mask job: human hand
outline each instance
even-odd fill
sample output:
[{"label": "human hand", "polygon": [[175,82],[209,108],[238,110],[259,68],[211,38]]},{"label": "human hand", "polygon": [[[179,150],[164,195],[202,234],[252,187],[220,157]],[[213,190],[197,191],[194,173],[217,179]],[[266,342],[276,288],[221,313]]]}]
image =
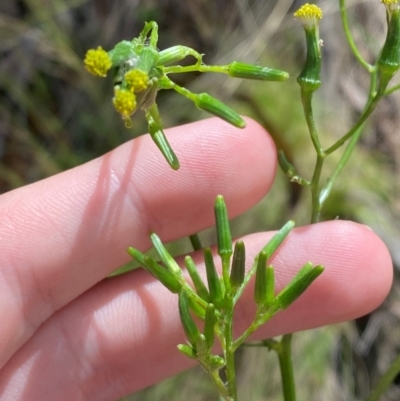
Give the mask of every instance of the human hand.
[{"label": "human hand", "polygon": [[[145,271],[138,270],[122,276],[104,279],[110,273],[129,259],[125,248],[132,246],[144,251],[150,247],[148,233],[154,230],[165,243],[213,225],[213,204],[217,194],[223,194],[232,218],[243,212],[262,198],[272,185],[276,167],[275,148],[270,138],[260,126],[250,120],[244,130],[236,129],[216,118],[168,130],[167,135],[182,164],[178,172],[170,170],[148,135],[129,142],[100,158],[61,174],[3,195],[0,199],[0,400],[5,401],[90,401],[113,400],[175,374],[192,365],[176,350],[176,345],[185,341],[177,310],[177,298]],[[306,261],[325,265],[326,270],[294,305],[282,312],[255,334],[258,339],[352,319],[376,308],[388,293],[392,278],[392,263],[385,245],[369,228],[351,222],[332,221],[294,229],[271,261],[275,268],[278,289],[283,287]],[[240,333],[248,323],[254,307],[251,290],[238,305],[236,328]],[[273,233],[257,233],[245,237],[248,264]],[[201,256],[198,252],[193,258],[201,266]]]}]

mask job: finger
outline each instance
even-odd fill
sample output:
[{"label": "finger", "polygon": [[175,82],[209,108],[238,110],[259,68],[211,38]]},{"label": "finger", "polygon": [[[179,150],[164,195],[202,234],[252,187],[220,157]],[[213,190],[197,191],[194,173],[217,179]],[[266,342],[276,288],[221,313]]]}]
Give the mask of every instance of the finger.
[{"label": "finger", "polygon": [[272,141],[260,126],[250,120],[245,130],[234,128],[216,118],[168,130],[167,135],[181,162],[181,169],[177,172],[171,170],[148,135],[125,144],[104,156],[84,165],[40,182],[3,195],[0,204],[0,315],[8,317],[3,320],[0,335],[0,367],[14,351],[49,315],[92,286],[127,260],[126,248],[129,244],[143,250],[149,246],[148,234],[151,230],[159,233],[165,242],[191,234],[212,224],[213,218],[212,206],[216,195],[223,192],[233,216],[242,212],[258,201],[271,185],[275,171],[275,150]]},{"label": "finger", "polygon": [[[104,281],[53,316],[5,366],[0,377],[0,392],[6,400],[10,393],[14,395],[13,401],[41,401],[51,400],[55,390],[59,401],[75,399],[83,401],[98,401],[115,399],[159,381],[180,371],[193,363],[182,356],[176,349],[176,344],[186,342],[179,321],[176,295],[172,295],[144,271],[136,271],[131,274]],[[392,266],[390,256],[385,246],[375,234],[367,228],[353,223],[335,221],[297,229],[286,240],[272,260],[276,271],[278,291],[286,284],[306,261],[325,264],[326,270],[292,306],[279,314],[256,334],[257,338],[265,338],[283,333],[306,329],[357,317],[371,311],[384,299],[390,288],[392,277]],[[249,288],[236,314],[237,335],[247,327],[254,313],[253,289]],[[248,268],[255,255],[271,236],[271,233],[253,235],[245,238]]]}]

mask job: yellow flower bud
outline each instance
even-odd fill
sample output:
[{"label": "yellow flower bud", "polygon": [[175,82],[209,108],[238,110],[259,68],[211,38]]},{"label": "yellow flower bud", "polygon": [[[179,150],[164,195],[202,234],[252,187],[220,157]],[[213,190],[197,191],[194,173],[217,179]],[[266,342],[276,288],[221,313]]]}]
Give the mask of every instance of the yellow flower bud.
[{"label": "yellow flower bud", "polygon": [[137,103],[136,102],[136,98],[134,94],[128,90],[124,89],[115,89],[115,95],[113,99],[113,103],[115,108],[117,112],[121,114],[123,118],[127,118],[135,111]]},{"label": "yellow flower bud", "polygon": [[128,71],[125,75],[124,79],[129,89],[133,92],[140,92],[148,88],[149,77],[147,73],[141,70],[137,69],[133,69],[133,70]]},{"label": "yellow flower bud", "polygon": [[99,46],[97,49],[91,49],[87,51],[84,61],[85,66],[88,72],[96,76],[106,77],[108,70],[112,67],[112,62],[107,52]]}]

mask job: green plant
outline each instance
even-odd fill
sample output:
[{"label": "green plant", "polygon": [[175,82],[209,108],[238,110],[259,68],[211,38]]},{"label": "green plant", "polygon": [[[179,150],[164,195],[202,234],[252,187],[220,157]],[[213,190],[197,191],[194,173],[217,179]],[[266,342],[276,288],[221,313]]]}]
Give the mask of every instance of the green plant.
[{"label": "green plant", "polygon": [[[249,273],[244,274],[244,244],[238,241],[233,249],[224,201],[221,196],[216,199],[216,216],[218,239],[218,250],[222,266],[222,278],[218,276],[208,248],[203,251],[207,270],[208,289],[203,283],[193,261],[189,257],[184,261],[193,283],[194,290],[184,278],[180,268],[167,251],[155,233],[150,236],[163,265],[133,248],[129,248],[128,253],[171,291],[178,294],[179,310],[183,327],[189,343],[179,345],[179,350],[190,358],[197,359],[213,379],[222,397],[226,400],[237,400],[234,361],[234,351],[258,328],[278,312],[293,303],[323,271],[323,267],[306,264],[287,287],[276,295],[274,285],[274,268],[267,265],[267,260],[289,233],[294,223],[288,222],[258,254]],[[172,168],[179,169],[179,163],[162,130],[162,126],[155,100],[157,91],[161,89],[173,89],[194,102],[196,106],[212,113],[239,127],[243,127],[244,122],[238,114],[228,107],[205,93],[196,95],[167,78],[168,74],[193,71],[226,73],[234,77],[268,80],[282,80],[288,78],[285,73],[267,70],[263,68],[235,62],[225,66],[207,66],[202,63],[202,56],[192,49],[178,46],[160,52],[156,51],[157,35],[157,25],[153,22],[147,24],[139,37],[131,42],[122,42],[107,54],[101,48],[88,52],[86,59],[86,66],[90,72],[103,76],[109,68],[115,67],[115,96],[113,102],[116,109],[129,124],[131,114],[139,107],[145,110],[150,134]],[[386,41],[374,65],[367,63],[359,53],[352,39],[348,25],[344,0],[340,0],[340,4],[344,29],[350,46],[360,64],[370,73],[370,84],[367,101],[363,111],[355,124],[338,140],[326,148],[322,146],[314,118],[312,102],[314,93],[321,85],[320,70],[322,56],[318,25],[322,17],[322,11],[315,5],[306,4],[295,13],[295,17],[303,22],[307,45],[306,63],[298,78],[305,118],[316,155],[316,163],[311,179],[306,179],[299,174],[281,150],[278,163],[292,181],[310,189],[311,197],[311,223],[319,222],[326,201],[331,193],[335,180],[347,163],[356,145],[366,121],[382,98],[396,90],[400,86],[387,87],[400,67],[400,12],[397,0],[383,0],[387,12],[388,32]],[[248,329],[237,338],[233,339],[233,318],[234,306],[253,275],[255,279],[254,299],[257,305],[256,316]],[[296,399],[291,361],[291,334],[283,336],[280,341],[266,340],[261,344],[278,352],[282,375],[284,397],[286,401]],[[325,159],[346,144],[345,148],[336,167],[329,176],[325,184],[320,184]],[[180,60],[189,55],[197,59],[196,65],[186,67],[165,65]],[[212,348],[218,338],[223,356],[214,354]],[[199,329],[191,313],[197,315],[204,323],[203,331]],[[195,250],[202,247],[194,235],[192,240]],[[227,379],[225,383],[221,378],[220,372],[224,368]],[[379,386],[378,394],[382,394],[385,386]]]}]

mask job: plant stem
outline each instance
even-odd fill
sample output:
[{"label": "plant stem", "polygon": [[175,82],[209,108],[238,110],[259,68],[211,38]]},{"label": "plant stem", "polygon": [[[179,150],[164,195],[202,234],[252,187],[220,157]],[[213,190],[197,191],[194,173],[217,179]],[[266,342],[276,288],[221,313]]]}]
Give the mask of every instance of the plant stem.
[{"label": "plant stem", "polygon": [[195,251],[203,249],[200,239],[197,233],[189,236],[190,241],[192,246]]},{"label": "plant stem", "polygon": [[296,401],[296,396],[294,376],[293,366],[291,356],[291,348],[292,334],[285,334],[282,338],[279,344],[282,345],[277,348],[277,352],[279,360],[280,369],[281,373],[284,398],[285,401]]},{"label": "plant stem", "polygon": [[233,309],[234,305],[232,296],[228,295],[226,299],[226,309],[228,312],[225,318],[225,330],[224,334],[225,340],[225,355],[226,367],[227,387],[229,396],[231,397],[233,401],[237,401],[237,389],[236,376],[234,356],[235,350],[233,346]]},{"label": "plant stem", "polygon": [[372,73],[374,68],[373,66],[366,62],[358,50],[357,46],[356,46],[352,36],[350,30],[348,22],[346,5],[345,4],[345,0],[339,0],[340,10],[342,22],[344,30],[349,46],[351,49],[354,55],[359,62],[368,72]]},{"label": "plant stem", "polygon": [[319,221],[320,217],[321,207],[322,205],[320,201],[319,190],[319,183],[321,175],[324,160],[324,156],[318,154],[313,176],[311,183],[312,206],[311,223],[315,223]]},{"label": "plant stem", "polygon": [[400,355],[395,359],[390,366],[382,376],[366,400],[367,401],[378,401],[393,381],[400,371]]},{"label": "plant stem", "polygon": [[164,67],[163,70],[164,74],[175,73],[198,72],[210,72],[223,73],[228,74],[228,71],[229,65],[217,66],[210,66],[202,64],[198,65],[182,66],[176,66]]},{"label": "plant stem", "polygon": [[317,158],[312,180],[310,188],[311,188],[312,203],[311,206],[312,210],[311,215],[311,222],[314,223],[318,221],[320,215],[321,207],[319,199],[319,183],[320,179],[325,156],[325,154],[322,149],[316,128],[314,119],[313,115],[312,104],[312,92],[301,90],[301,97],[305,116],[311,139],[317,154]]}]

